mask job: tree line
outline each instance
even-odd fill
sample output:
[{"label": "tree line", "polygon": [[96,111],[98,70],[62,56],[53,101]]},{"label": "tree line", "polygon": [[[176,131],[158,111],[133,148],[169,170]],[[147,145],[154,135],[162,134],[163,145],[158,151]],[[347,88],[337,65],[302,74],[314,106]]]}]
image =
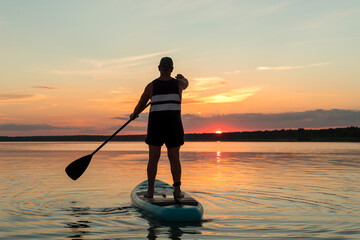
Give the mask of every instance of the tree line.
[{"label": "tree line", "polygon": [[[211,133],[193,133],[185,134],[185,141],[335,141],[356,142],[360,142],[360,131],[359,127],[351,126],[352,127],[340,128],[316,129],[306,129],[302,128],[294,129],[269,130],[261,131],[225,132],[221,134]],[[77,135],[75,136],[27,136],[19,137],[0,136],[0,141],[5,141],[9,142],[14,141],[104,141],[109,137],[102,135]],[[120,135],[115,137],[112,141],[144,141],[146,136],[147,135]]]}]

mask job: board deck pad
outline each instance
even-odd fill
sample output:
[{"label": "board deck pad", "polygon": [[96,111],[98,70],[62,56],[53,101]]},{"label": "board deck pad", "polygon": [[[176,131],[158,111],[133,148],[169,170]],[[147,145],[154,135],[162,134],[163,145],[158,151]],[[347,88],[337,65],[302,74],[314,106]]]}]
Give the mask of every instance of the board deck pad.
[{"label": "board deck pad", "polygon": [[160,206],[173,206],[171,205],[180,206],[188,205],[193,206],[197,206],[198,202],[193,198],[192,197],[185,193],[183,198],[177,198],[176,200],[174,199],[172,191],[168,191],[164,190],[162,191],[156,191],[154,194],[153,198],[147,198],[143,196],[146,194],[146,191],[136,193],[138,197],[142,200],[155,205]]},{"label": "board deck pad", "polygon": [[153,198],[147,198],[143,196],[147,193],[148,187],[148,181],[146,180],[136,186],[132,191],[130,196],[133,204],[140,209],[143,210],[146,215],[159,219],[166,222],[189,222],[200,221],[203,215],[204,211],[203,207],[200,202],[196,201],[195,199],[185,192],[181,192],[184,194],[184,198],[178,198],[175,200],[173,195],[174,187],[167,183],[160,180],[156,179],[154,184],[154,188],[155,192]]}]

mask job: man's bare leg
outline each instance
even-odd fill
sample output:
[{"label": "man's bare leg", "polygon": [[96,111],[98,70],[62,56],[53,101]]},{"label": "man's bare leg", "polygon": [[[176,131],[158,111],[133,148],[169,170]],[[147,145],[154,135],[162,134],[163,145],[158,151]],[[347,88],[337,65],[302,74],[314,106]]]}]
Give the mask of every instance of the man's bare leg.
[{"label": "man's bare leg", "polygon": [[148,198],[152,198],[154,194],[154,184],[157,172],[157,168],[159,159],[161,154],[161,147],[159,146],[155,146],[149,145],[149,159],[147,168],[148,184],[148,190],[146,194],[144,196]]},{"label": "man's bare leg", "polygon": [[[172,148],[168,148],[168,157],[170,162],[171,170],[171,171],[173,178],[174,183],[180,183],[181,181],[181,165],[180,161],[179,152],[180,147],[176,147]],[[176,186],[174,190],[174,193],[175,197],[180,198],[185,196],[181,193],[181,191],[180,186]]]}]

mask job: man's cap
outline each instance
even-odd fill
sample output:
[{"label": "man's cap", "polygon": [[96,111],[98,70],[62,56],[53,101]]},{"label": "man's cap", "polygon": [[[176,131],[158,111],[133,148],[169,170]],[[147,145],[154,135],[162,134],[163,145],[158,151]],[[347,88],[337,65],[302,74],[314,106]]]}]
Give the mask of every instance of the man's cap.
[{"label": "man's cap", "polygon": [[173,62],[171,58],[169,57],[163,57],[160,61],[159,67],[166,68],[172,68],[173,66]]}]

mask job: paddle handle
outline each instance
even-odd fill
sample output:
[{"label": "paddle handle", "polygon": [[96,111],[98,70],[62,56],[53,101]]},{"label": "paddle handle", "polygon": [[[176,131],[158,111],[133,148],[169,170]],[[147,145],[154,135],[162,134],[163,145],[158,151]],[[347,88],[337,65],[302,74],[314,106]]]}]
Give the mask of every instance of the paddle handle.
[{"label": "paddle handle", "polygon": [[[133,119],[130,119],[121,127],[111,136],[101,145],[90,155],[94,155],[97,152],[108,142],[118,133],[130,123]],[[139,114],[148,107],[151,103],[150,101],[141,111]]]}]

